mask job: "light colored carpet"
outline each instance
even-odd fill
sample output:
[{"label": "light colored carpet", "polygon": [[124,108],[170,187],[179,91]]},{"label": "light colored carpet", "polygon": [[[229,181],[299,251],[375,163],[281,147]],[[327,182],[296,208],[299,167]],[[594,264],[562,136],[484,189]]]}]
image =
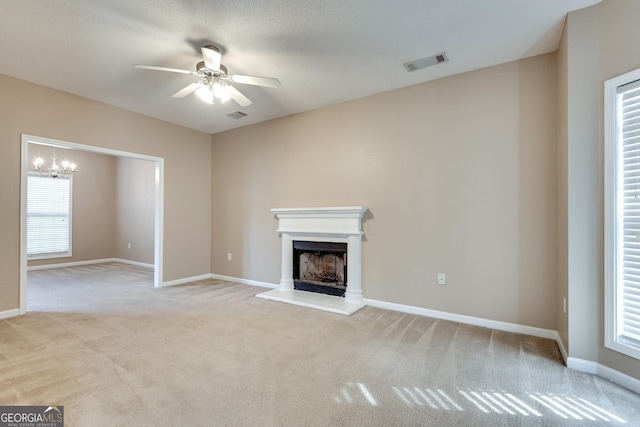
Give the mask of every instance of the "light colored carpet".
[{"label": "light colored carpet", "polygon": [[605,380],[565,368],[553,341],[368,307],[349,317],[256,298],[261,288],[213,280],[160,289],[153,288],[150,270],[115,263],[29,272],[29,314],[0,321],[0,405],[64,405],[66,426],[428,426],[563,426],[640,425],[640,397]]}]

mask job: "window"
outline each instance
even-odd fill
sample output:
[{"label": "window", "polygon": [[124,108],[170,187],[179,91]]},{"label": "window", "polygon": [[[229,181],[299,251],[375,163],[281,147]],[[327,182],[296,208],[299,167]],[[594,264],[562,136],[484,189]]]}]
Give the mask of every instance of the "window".
[{"label": "window", "polygon": [[71,256],[71,196],[72,182],[71,177],[64,177],[55,178],[33,174],[29,174],[27,182],[27,254],[29,259],[44,258],[66,257]]},{"label": "window", "polygon": [[640,359],[640,69],[605,82],[605,346],[630,356]]}]

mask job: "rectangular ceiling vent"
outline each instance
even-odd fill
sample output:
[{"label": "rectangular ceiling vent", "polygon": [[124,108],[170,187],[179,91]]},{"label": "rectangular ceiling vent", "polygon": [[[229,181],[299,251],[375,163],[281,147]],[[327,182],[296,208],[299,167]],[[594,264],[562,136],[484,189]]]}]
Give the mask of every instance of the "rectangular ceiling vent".
[{"label": "rectangular ceiling vent", "polygon": [[433,55],[429,57],[416,60],[408,62],[403,64],[407,71],[411,72],[425,68],[440,63],[449,61],[445,52],[441,52],[441,53]]},{"label": "rectangular ceiling vent", "polygon": [[227,115],[230,117],[235,119],[239,119],[244,117],[248,115],[242,112],[238,111]]}]

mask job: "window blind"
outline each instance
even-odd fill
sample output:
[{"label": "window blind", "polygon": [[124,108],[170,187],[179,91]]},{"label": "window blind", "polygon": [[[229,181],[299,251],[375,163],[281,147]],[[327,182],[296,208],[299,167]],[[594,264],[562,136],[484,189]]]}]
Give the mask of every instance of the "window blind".
[{"label": "window blind", "polygon": [[618,232],[622,243],[619,247],[619,253],[623,259],[618,268],[623,270],[619,273],[617,313],[617,328],[619,336],[640,345],[640,81],[635,81],[626,85],[618,87],[618,145],[619,160],[618,209]]},{"label": "window blind", "polygon": [[71,178],[52,178],[48,176],[29,175],[27,183],[27,255],[33,257],[41,257],[47,255],[57,256],[70,254],[71,224]]}]

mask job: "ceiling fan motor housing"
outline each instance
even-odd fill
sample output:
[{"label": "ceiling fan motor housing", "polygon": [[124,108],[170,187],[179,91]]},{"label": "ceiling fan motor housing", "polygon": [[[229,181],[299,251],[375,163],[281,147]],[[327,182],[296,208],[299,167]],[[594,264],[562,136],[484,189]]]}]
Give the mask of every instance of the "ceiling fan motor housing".
[{"label": "ceiling fan motor housing", "polygon": [[204,61],[200,61],[196,66],[196,71],[200,74],[218,74],[222,75],[222,74],[226,75],[228,72],[227,68],[223,65],[221,63],[220,68],[220,70],[211,70],[207,68]]}]

